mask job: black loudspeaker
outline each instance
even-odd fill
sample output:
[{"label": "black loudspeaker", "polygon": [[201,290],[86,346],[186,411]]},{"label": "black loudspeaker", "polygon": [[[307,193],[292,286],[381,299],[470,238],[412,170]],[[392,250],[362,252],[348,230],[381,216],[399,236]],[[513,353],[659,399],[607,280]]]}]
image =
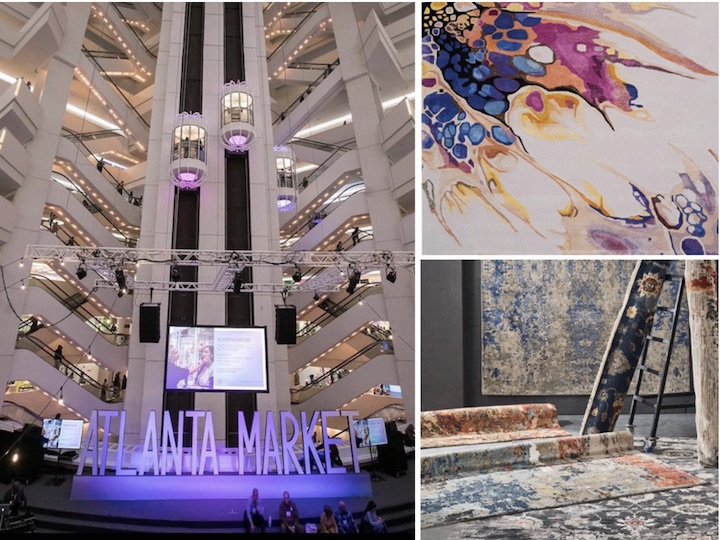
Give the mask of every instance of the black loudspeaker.
[{"label": "black loudspeaker", "polygon": [[386,445],[381,445],[377,447],[378,460],[381,470],[387,474],[397,477],[407,474],[408,466],[401,433],[397,429],[395,421],[385,423],[388,442]]},{"label": "black loudspeaker", "polygon": [[275,338],[277,344],[293,345],[296,344],[296,306],[293,305],[289,306],[276,306],[276,334]]},{"label": "black loudspeaker", "polygon": [[160,304],[141,304],[140,309],[140,328],[139,341],[142,343],[158,343],[160,340]]}]

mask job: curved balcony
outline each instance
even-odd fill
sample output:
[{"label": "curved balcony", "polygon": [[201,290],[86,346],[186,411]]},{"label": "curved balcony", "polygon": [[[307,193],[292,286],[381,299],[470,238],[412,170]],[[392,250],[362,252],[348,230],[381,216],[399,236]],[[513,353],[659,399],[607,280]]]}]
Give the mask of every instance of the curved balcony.
[{"label": "curved balcony", "polygon": [[[78,354],[89,350],[102,366],[113,372],[127,372],[128,360],[128,354],[127,343],[120,345],[114,345],[103,339],[97,339],[97,332],[84,321],[77,317],[72,317],[71,311],[60,303],[48,292],[37,287],[29,287],[25,292],[25,312],[31,313],[43,323],[46,327],[42,332],[53,332],[56,339],[64,336],[73,341]],[[69,349],[65,356],[70,356]],[[53,323],[52,328],[46,328]]]},{"label": "curved balcony", "polygon": [[[130,295],[118,298],[115,289],[107,288],[102,288],[96,290],[92,293],[93,297],[103,306],[109,309],[112,308],[113,314],[120,318],[129,318],[132,314],[132,296]],[[42,227],[39,236],[39,244],[53,246],[63,244],[67,244],[67,238],[59,236],[51,232],[46,227]],[[90,294],[95,274],[90,270],[87,274],[92,277],[82,280],[78,280],[74,286],[86,294]],[[65,278],[76,276],[78,264],[68,262],[59,268],[55,265],[52,266],[55,271],[64,271]]]},{"label": "curved balcony", "polygon": [[300,343],[288,349],[288,369],[290,373],[294,372],[308,365],[314,359],[319,357],[336,346],[344,338],[350,336],[359,329],[365,327],[368,322],[387,319],[384,300],[381,295],[372,295],[361,305],[356,305],[321,327],[323,331],[316,332]]},{"label": "curved balcony", "polygon": [[38,287],[44,290],[88,325],[96,331],[98,335],[110,343],[116,345],[126,344],[131,336],[121,333],[115,325],[105,323],[106,317],[100,308],[96,307],[88,298],[90,295],[86,295],[77,291],[74,286],[64,282],[57,282],[40,275],[30,274],[29,285]]},{"label": "curved balcony", "polygon": [[[85,418],[89,418],[93,410],[102,409],[122,410],[123,403],[105,403],[74,380],[70,380],[46,361],[30,350],[16,348],[8,377],[9,380],[27,380],[40,389],[26,392],[17,392],[12,394],[12,401],[25,408],[45,417],[52,417],[59,413],[65,413],[69,409],[78,413]],[[52,398],[59,390],[62,386],[63,398],[66,406],[61,406]]]},{"label": "curved balcony", "polygon": [[348,405],[352,398],[357,398],[348,408],[360,411],[359,418],[364,418],[387,405],[388,399],[395,403],[399,401],[395,398],[382,399],[388,396],[375,396],[367,393],[373,388],[381,384],[397,384],[397,374],[393,355],[378,355],[340,379],[316,393],[301,403],[292,405],[293,412],[305,411],[310,412],[317,410],[334,410],[341,409]]},{"label": "curved balcony", "polygon": [[[113,374],[107,370],[99,369],[97,365],[85,357],[79,357],[63,356],[59,361],[55,360],[54,349],[40,339],[34,336],[35,331],[28,327],[28,322],[35,322],[30,320],[20,326],[16,348],[30,351],[42,359],[70,381],[77,382],[80,387],[105,403],[112,403],[121,401],[123,395],[119,394],[115,395],[112,390],[107,388],[103,393],[101,379],[112,380]],[[28,330],[27,334],[22,332]],[[93,373],[98,374],[93,377]]]}]

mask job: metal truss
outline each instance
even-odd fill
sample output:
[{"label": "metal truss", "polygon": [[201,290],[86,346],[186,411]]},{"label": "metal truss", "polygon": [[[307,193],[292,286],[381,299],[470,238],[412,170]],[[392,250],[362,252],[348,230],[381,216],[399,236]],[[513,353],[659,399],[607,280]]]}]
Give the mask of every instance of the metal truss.
[{"label": "metal truss", "polygon": [[[183,282],[148,281],[134,281],[131,286],[128,281],[128,287],[135,290],[174,291],[217,292],[234,292],[232,284],[224,288],[219,288],[213,283]],[[290,285],[276,284],[243,283],[239,292],[256,293],[290,293],[311,290],[321,292],[335,292],[341,289],[340,283],[326,284],[315,287],[310,287],[303,284],[294,284]],[[116,280],[95,279],[95,288],[117,288]]]},{"label": "metal truss", "polygon": [[[77,263],[95,271],[101,277],[94,282],[97,288],[118,288],[116,273],[120,269],[125,277],[127,288],[139,290],[177,290],[213,292],[230,292],[235,289],[233,282],[236,273],[247,267],[319,267],[328,269],[298,283],[280,284],[243,283],[238,289],[243,292],[294,292],[305,291],[336,292],[347,279],[345,272],[348,268],[358,269],[362,272],[393,269],[403,267],[414,272],[415,256],[413,252],[395,252],[385,251],[367,252],[351,251],[347,252],[325,251],[220,251],[198,250],[162,250],[154,249],[27,245],[24,259],[49,263]],[[169,266],[209,266],[218,268],[218,273],[212,282],[143,281],[135,279],[134,273],[139,263]]]}]

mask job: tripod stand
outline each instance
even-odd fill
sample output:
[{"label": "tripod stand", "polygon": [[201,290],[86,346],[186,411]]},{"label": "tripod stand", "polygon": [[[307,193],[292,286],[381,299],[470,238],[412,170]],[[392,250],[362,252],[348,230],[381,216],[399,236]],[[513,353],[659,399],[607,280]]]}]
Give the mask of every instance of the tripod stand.
[{"label": "tripod stand", "polygon": [[59,476],[60,464],[61,450],[59,447],[57,450],[57,458],[55,474],[52,485],[56,487],[61,485],[65,482],[64,474],[62,479]]},{"label": "tripod stand", "polygon": [[376,472],[376,465],[373,452],[373,446],[371,443],[369,447],[370,449],[371,462],[370,465],[370,475],[371,481],[375,482],[380,481],[386,480]]}]

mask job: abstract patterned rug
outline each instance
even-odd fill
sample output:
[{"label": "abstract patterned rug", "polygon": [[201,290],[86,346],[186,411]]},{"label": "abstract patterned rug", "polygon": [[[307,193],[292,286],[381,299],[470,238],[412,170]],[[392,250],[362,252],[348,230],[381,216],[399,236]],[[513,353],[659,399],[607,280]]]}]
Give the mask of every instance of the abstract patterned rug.
[{"label": "abstract patterned rug", "polygon": [[675,467],[702,479],[705,483],[696,486],[643,494],[557,508],[538,510],[459,523],[442,536],[451,540],[473,539],[494,540],[616,540],[620,538],[638,540],[718,540],[718,468],[701,468],[697,461],[696,440],[689,438],[666,439],[661,439],[653,455],[667,465]]},{"label": "abstract patterned rug", "polygon": [[625,430],[611,433],[529,440],[510,441],[501,443],[457,447],[421,449],[421,478],[430,480],[473,471],[492,472],[571,462],[580,459],[607,457],[630,453],[633,449],[633,435]]},{"label": "abstract patterned rug", "polygon": [[423,482],[421,488],[421,524],[423,528],[520,512],[564,506],[700,485],[706,482],[698,477],[664,464],[654,456],[637,452],[617,457],[579,461],[574,463],[498,472],[457,474],[452,477]]},{"label": "abstract patterned rug", "polygon": [[[717,156],[717,2],[668,3],[608,2],[493,3],[489,2],[427,2],[422,9],[422,76],[423,248],[426,254],[523,254],[698,255],[718,253]],[[692,24],[692,32],[681,31]]]},{"label": "abstract patterned rug", "polygon": [[558,421],[556,407],[551,403],[461,408],[421,412],[421,448],[431,448],[537,438],[569,436],[571,434],[561,428]]},{"label": "abstract patterned rug", "polygon": [[[484,395],[588,395],[593,386],[611,333],[624,299],[636,261],[624,260],[481,260],[482,366],[482,390]],[[687,303],[682,300],[666,389],[667,393],[690,392],[688,315]],[[669,336],[670,318],[668,313],[658,311],[655,322],[656,334]],[[658,369],[663,358],[664,348],[658,344],[648,351],[648,366]],[[677,289],[677,283],[665,283],[660,299],[660,305],[670,305]],[[652,394],[657,388],[657,378],[645,377],[642,390]],[[683,261],[673,261],[669,271],[679,274],[683,272]]]}]

